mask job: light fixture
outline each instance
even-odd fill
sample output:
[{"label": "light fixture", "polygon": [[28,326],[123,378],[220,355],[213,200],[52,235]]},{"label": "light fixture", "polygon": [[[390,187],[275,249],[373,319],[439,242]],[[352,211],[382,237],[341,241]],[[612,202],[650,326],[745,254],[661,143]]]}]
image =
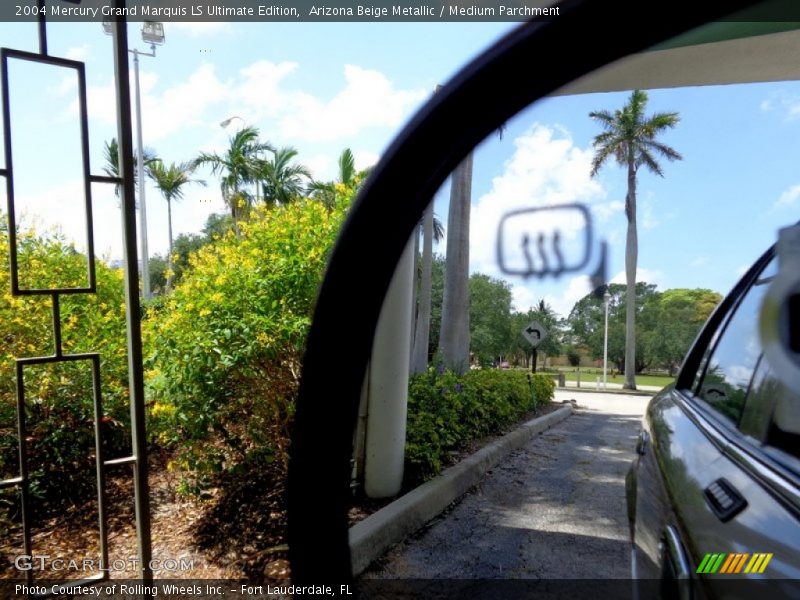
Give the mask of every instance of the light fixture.
[{"label": "light fixture", "polygon": [[163,45],[165,41],[165,36],[163,24],[162,22],[144,21],[141,30],[142,39],[146,42],[152,45]]},{"label": "light fixture", "polygon": [[234,119],[240,119],[244,125],[245,123],[244,119],[243,119],[237,115],[234,115],[220,122],[220,127],[225,128],[227,128],[231,123]]}]

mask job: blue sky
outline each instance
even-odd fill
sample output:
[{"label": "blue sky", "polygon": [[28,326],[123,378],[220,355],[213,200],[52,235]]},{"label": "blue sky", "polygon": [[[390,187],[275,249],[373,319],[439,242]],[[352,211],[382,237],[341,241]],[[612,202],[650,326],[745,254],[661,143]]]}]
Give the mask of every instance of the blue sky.
[{"label": "blue sky", "polygon": [[[238,119],[225,131],[218,124],[234,114],[258,128],[272,144],[296,146],[301,159],[320,179],[332,178],[340,149],[352,147],[360,167],[371,164],[438,83],[446,81],[458,68],[513,25],[497,23],[412,23],[167,24],[167,42],[156,59],[142,58],[144,144],[169,162],[191,159],[199,150],[222,150]],[[640,278],[668,287],[705,287],[726,293],[749,263],[775,239],[777,228],[797,221],[800,211],[800,180],[797,141],[800,130],[800,85],[792,82],[651,91],[649,111],[679,111],[682,123],[663,138],[684,155],[684,161],[665,165],[665,179],[642,173],[639,185]],[[590,205],[599,233],[610,245],[610,277],[620,280],[624,257],[625,219],[622,207],[625,191],[624,171],[611,164],[593,181],[588,174],[592,138],[599,130],[588,117],[590,110],[621,107],[627,93],[551,98],[528,109],[510,121],[502,140],[493,136],[476,150],[473,186],[472,269],[497,275],[493,251],[497,222],[506,209],[576,200]],[[60,222],[67,235],[78,236],[81,213],[68,207],[80,194],[70,128],[75,128],[74,85],[63,73],[41,68],[36,80],[27,69],[11,77],[18,98],[14,142],[20,201],[26,206],[26,219],[42,228]],[[89,92],[91,166],[94,173],[101,173],[103,142],[115,135],[110,42],[97,23],[51,25],[50,53],[86,61]],[[509,279],[518,308],[524,309],[543,297],[563,314],[588,290],[584,276],[551,281]],[[198,231],[209,212],[223,210],[217,180],[205,171],[208,187],[191,189],[174,211],[175,233]],[[94,185],[97,253],[114,258],[120,253],[118,209],[110,187]],[[148,226],[151,253],[163,253],[167,245],[165,204],[154,189],[147,188]],[[36,50],[35,25],[2,23],[0,27],[0,46]],[[446,222],[447,189],[437,195],[436,214]],[[37,164],[60,162],[43,176]],[[519,76],[535,77],[535,67],[525,65]],[[134,23],[130,40],[140,39]]]}]

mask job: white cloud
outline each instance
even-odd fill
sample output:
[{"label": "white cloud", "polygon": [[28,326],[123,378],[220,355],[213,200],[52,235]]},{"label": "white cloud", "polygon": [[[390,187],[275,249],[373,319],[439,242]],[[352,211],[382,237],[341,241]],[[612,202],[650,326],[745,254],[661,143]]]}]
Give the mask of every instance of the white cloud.
[{"label": "white cloud", "polygon": [[580,275],[570,279],[560,296],[549,294],[545,296],[545,301],[560,315],[565,318],[568,316],[575,304],[577,302],[593,290],[590,283],[590,279],[588,275]]},{"label": "white cloud", "polygon": [[[84,184],[82,180],[72,180],[54,186],[39,193],[21,196],[16,198],[19,214],[19,221],[23,229],[33,228],[37,231],[59,231],[80,251],[85,251],[87,237],[84,204]],[[95,252],[100,257],[107,254],[121,256],[121,218],[118,203],[113,191],[113,186],[96,184],[91,187],[93,213]]]},{"label": "white cloud", "polygon": [[[656,284],[659,289],[666,289],[664,273],[658,270],[652,270],[640,267],[636,270],[636,282],[645,282],[651,284]],[[611,279],[610,283],[625,284],[626,282],[626,278],[625,271],[621,271]]]},{"label": "white cloud", "polygon": [[516,311],[523,312],[535,307],[542,298],[560,316],[566,318],[569,314],[576,302],[591,292],[590,279],[588,275],[579,275],[569,279],[559,293],[547,293],[543,295],[536,291],[536,283],[520,283],[513,285],[511,289],[513,306]]},{"label": "white cloud", "polygon": [[228,99],[229,93],[227,86],[217,78],[214,65],[207,63],[202,65],[191,74],[187,80],[167,89],[160,95],[154,94],[152,88],[148,89],[144,80],[142,84],[143,96],[142,118],[144,137],[150,143],[164,138],[188,126],[207,125],[209,118],[204,114],[207,108]]},{"label": "white cloud", "polygon": [[[496,239],[501,218],[512,210],[523,208],[542,207],[574,202],[586,203],[603,198],[605,193],[600,183],[590,177],[592,152],[591,148],[583,149],[575,145],[567,132],[536,123],[514,141],[515,153],[505,162],[503,173],[492,180],[492,188],[474,204],[471,216],[471,270],[492,274],[498,272],[496,261]],[[523,267],[519,262],[524,256],[520,249],[523,237],[527,235],[533,244],[533,253],[538,261],[539,255],[536,242],[540,233],[546,236],[546,247],[551,248],[553,231],[560,229],[562,236],[561,250],[568,260],[582,251],[582,243],[576,243],[584,223],[574,212],[555,211],[548,213],[536,213],[509,218],[504,227],[504,247],[508,252],[507,264]]]},{"label": "white cloud", "polygon": [[364,150],[358,150],[354,152],[354,161],[356,169],[360,171],[375,166],[378,162],[381,156],[376,153]]},{"label": "white cloud", "polygon": [[741,264],[735,271],[735,276],[736,274],[737,278],[741,277],[748,271],[751,266],[751,263]]},{"label": "white cloud", "polygon": [[[116,125],[116,93],[113,79],[101,84],[87,85],[87,106],[89,117],[107,124]],[[144,105],[146,96],[156,85],[158,77],[154,74],[143,71],[140,74],[140,89]],[[72,115],[78,115],[78,104],[76,99],[68,109]],[[129,82],[132,95],[135,89],[134,74],[131,70]],[[135,100],[132,99],[131,107],[135,110]]]},{"label": "white cloud", "polygon": [[608,232],[607,237],[608,245],[610,249],[619,249],[620,252],[624,253],[624,245],[626,241],[627,229],[622,227],[618,227]]},{"label": "white cloud", "polygon": [[[103,85],[87,85],[87,107],[89,118],[98,120],[104,123],[116,125],[116,96],[113,81],[111,81]],[[76,100],[69,108],[70,114],[78,115],[78,105]],[[133,85],[133,81],[131,77],[131,86]]]},{"label": "white cloud", "polygon": [[[159,92],[159,77],[152,72],[140,71],[140,88],[142,107],[143,138],[145,147],[190,126],[205,126],[214,121],[206,115],[206,108],[229,99],[229,89],[216,75],[214,64],[207,63],[200,66],[184,80]],[[116,116],[115,90],[111,81],[106,84],[87,87],[87,102],[90,116],[109,124],[115,124]],[[132,94],[135,90],[133,73],[130,82]],[[77,112],[77,100],[70,109]]]},{"label": "white cloud", "polygon": [[653,199],[648,198],[643,200],[639,203],[640,221],[643,230],[647,231],[653,229],[659,225],[661,221],[656,215]]},{"label": "white cloud", "polygon": [[355,135],[364,129],[375,127],[397,127],[428,94],[425,90],[399,90],[383,73],[353,65],[344,65],[344,87],[330,98],[321,98],[290,86],[289,78],[299,70],[299,64],[289,61],[278,63],[262,60],[240,70],[240,80],[231,94],[254,120],[269,118],[278,119],[278,135],[295,143],[305,141],[328,142]]},{"label": "white cloud", "polygon": [[205,37],[213,34],[231,31],[231,23],[225,22],[175,22],[171,21],[164,24],[165,28],[165,36],[173,32],[185,33],[192,37]]},{"label": "white cloud", "polygon": [[304,98],[312,98],[308,94],[296,90],[288,91],[282,88],[284,81],[298,69],[298,64],[290,61],[275,63],[265,60],[261,60],[240,70],[241,79],[237,85],[233,95],[252,114],[254,119],[279,116],[295,109]]},{"label": "white cloud", "polygon": [[710,262],[710,258],[707,256],[700,256],[693,259],[689,264],[690,266],[695,268],[700,267],[707,266]]},{"label": "white cloud", "polygon": [[770,98],[766,99],[760,103],[760,110],[764,112],[770,112],[774,110],[780,110],[784,115],[784,119],[791,121],[800,118],[800,97],[795,95],[791,95],[785,92],[775,92]]},{"label": "white cloud", "polygon": [[318,181],[329,181],[335,179],[337,172],[337,167],[335,162],[331,156],[327,154],[319,154],[307,158],[303,158],[303,163],[310,171],[314,179]]},{"label": "white cloud", "polygon": [[[71,94],[77,97],[78,83],[77,77],[73,72],[68,75],[64,75],[59,84],[48,88],[48,94],[62,97]],[[77,114],[77,99],[75,102],[75,112],[72,114]]]},{"label": "white cloud", "polygon": [[625,202],[620,200],[615,200],[603,203],[596,203],[592,205],[592,213],[600,222],[605,222],[618,215],[624,213],[625,206]]},{"label": "white cloud", "polygon": [[90,48],[91,48],[89,44],[82,44],[82,45],[69,48],[66,52],[65,57],[72,60],[81,61],[85,62],[88,57],[90,53]]},{"label": "white cloud", "polygon": [[800,199],[800,184],[791,187],[782,193],[778,199],[771,207],[775,210],[790,208],[795,207]]},{"label": "white cloud", "polygon": [[292,112],[281,120],[280,131],[284,137],[295,140],[330,141],[355,134],[364,129],[372,127],[397,127],[415,107],[430,94],[426,89],[398,90],[384,74],[378,71],[365,69],[354,65],[344,65],[345,87],[330,100],[322,100],[311,95],[296,92],[292,94],[295,102]]},{"label": "white cloud", "polygon": [[[337,142],[369,128],[397,128],[429,93],[423,89],[399,89],[381,72],[352,65],[344,65],[344,86],[330,98],[319,97],[289,86],[289,78],[299,70],[299,64],[288,61],[277,63],[258,61],[242,69],[232,80],[221,80],[213,63],[202,64],[184,79],[168,82],[145,70],[140,73],[143,123],[145,144],[151,144],[189,127],[217,125],[220,115],[238,114],[247,124],[262,127],[260,121],[270,119],[277,122],[269,125],[270,138],[274,143],[296,145],[303,142]],[[89,86],[87,91],[90,116],[109,124],[116,123],[114,83],[109,80],[103,84]],[[369,163],[376,155],[361,153],[362,160]],[[71,109],[73,113],[78,109],[76,103]],[[132,74],[131,89],[135,85]]]}]

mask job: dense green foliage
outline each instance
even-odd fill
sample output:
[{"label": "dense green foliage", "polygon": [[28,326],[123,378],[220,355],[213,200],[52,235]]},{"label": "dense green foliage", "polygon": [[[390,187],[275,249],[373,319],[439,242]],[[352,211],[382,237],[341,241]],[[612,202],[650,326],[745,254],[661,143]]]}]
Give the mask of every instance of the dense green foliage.
[{"label": "dense green foliage", "polygon": [[[640,372],[645,368],[664,367],[672,373],[683,358],[701,327],[721,299],[718,293],[703,289],[674,289],[658,292],[655,285],[638,281],[636,285],[636,371]],[[604,324],[605,312],[603,300],[590,293],[575,304],[568,319],[568,336],[572,342],[587,347],[594,358],[601,358],[603,353]],[[622,284],[609,284],[610,296],[608,322],[608,358],[620,371],[624,370],[625,350],[625,334],[626,286]]]},{"label": "dense green foliage", "polygon": [[353,193],[342,185],[332,211],[318,202],[302,201],[269,210],[255,207],[248,220],[239,223],[239,235],[231,232],[217,242],[203,247],[190,258],[190,267],[172,293],[148,316],[144,328],[147,346],[152,352],[147,365],[152,400],[151,429],[161,443],[178,450],[180,468],[199,473],[215,472],[250,458],[285,459],[289,427],[300,371],[300,363],[313,305],[329,253]]},{"label": "dense green foliage", "polygon": [[[561,333],[560,329],[561,325],[560,319],[552,309],[543,299],[538,304],[526,312],[520,312],[512,314],[512,344],[510,353],[517,357],[521,357],[527,367],[532,359],[541,358],[545,360],[549,356],[557,356],[562,353]],[[547,335],[535,350],[522,334],[523,330],[534,321],[540,323],[547,330]]]},{"label": "dense green foliage", "polygon": [[[24,370],[26,433],[30,486],[36,511],[46,499],[49,510],[77,504],[95,494],[95,455],[91,362],[83,360],[53,365],[26,366]],[[108,268],[103,262],[96,261],[97,293],[61,296],[62,349],[65,354],[100,352],[104,415],[101,425],[106,459],[129,453],[128,426],[129,418],[124,290],[121,271]],[[47,296],[11,296],[7,256],[4,252],[0,270],[0,338],[2,345],[0,364],[0,479],[18,475],[18,438],[16,424],[16,358],[53,355],[52,300]],[[42,286],[86,282],[86,258],[57,235],[38,235],[31,232],[18,236],[21,282]],[[0,230],[0,247],[8,247],[7,230]]]},{"label": "dense green foliage", "polygon": [[[190,266],[189,257],[204,246],[222,237],[233,228],[231,216],[212,213],[208,218],[201,234],[181,234],[174,240],[172,254],[173,286],[180,280],[185,272]],[[167,258],[160,255],[150,256],[150,270],[151,290],[158,295],[162,295],[167,291],[166,287],[168,263]]]},{"label": "dense green foliage", "polygon": [[406,453],[406,480],[414,484],[439,472],[451,452],[458,449],[469,441],[496,432],[518,420],[521,415],[552,400],[554,387],[552,377],[544,375],[531,375],[518,371],[504,371],[493,369],[472,370],[460,376],[452,372],[430,369],[425,373],[412,377],[409,390]]},{"label": "dense green foliage", "polygon": [[510,285],[503,281],[478,273],[471,275],[469,282],[470,308],[470,344],[471,352],[481,365],[488,365],[507,353],[512,341],[512,301]]}]

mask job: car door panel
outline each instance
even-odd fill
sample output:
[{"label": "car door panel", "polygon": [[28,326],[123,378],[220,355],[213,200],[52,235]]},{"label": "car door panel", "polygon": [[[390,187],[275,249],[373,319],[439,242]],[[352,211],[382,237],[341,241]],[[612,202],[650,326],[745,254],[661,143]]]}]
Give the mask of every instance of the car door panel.
[{"label": "car door panel", "polygon": [[[642,457],[638,463],[635,544],[638,577],[660,578],[670,571],[664,567],[669,558],[666,532],[675,531],[687,553],[692,580],[692,598],[748,598],[752,597],[797,598],[797,583],[766,586],[768,581],[778,579],[796,579],[800,577],[796,557],[800,555],[800,528],[797,515],[793,508],[778,500],[769,486],[752,475],[751,468],[743,468],[746,458],[731,451],[732,444],[715,428],[713,417],[707,416],[681,392],[670,390],[651,401],[645,421],[653,449]],[[696,570],[707,553],[730,555],[764,553],[773,554],[763,573],[744,573],[745,566],[737,573],[696,574]],[[748,503],[739,513],[724,522],[715,512],[704,490],[722,478]]]}]

